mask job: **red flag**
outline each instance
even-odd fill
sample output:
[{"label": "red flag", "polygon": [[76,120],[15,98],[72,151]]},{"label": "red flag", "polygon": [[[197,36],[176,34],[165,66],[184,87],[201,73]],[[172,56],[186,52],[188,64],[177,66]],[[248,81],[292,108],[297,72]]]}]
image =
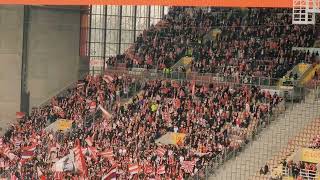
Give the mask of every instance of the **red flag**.
[{"label": "red flag", "polygon": [[87,169],[85,161],[84,156],[81,149],[82,149],[80,143],[79,139],[77,139],[75,145],[74,154],[75,152],[75,163],[76,169],[80,171],[81,174],[85,177],[87,177],[88,176]]}]

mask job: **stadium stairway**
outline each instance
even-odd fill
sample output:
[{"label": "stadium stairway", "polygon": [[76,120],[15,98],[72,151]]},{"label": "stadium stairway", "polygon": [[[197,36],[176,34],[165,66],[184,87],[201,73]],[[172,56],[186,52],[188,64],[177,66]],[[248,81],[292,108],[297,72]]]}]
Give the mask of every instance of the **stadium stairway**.
[{"label": "stadium stairway", "polygon": [[306,97],[304,101],[299,103],[290,105],[283,114],[279,116],[268,126],[264,129],[257,135],[253,141],[246,145],[242,152],[239,152],[237,156],[231,159],[226,162],[207,179],[214,180],[242,180],[255,179],[257,178],[252,178],[260,168],[264,166],[267,161],[272,157],[281,151],[288,143],[290,139],[298,134],[300,130],[304,128],[304,126],[320,116],[320,100],[315,100],[315,96],[313,92],[310,92]]},{"label": "stadium stairway", "polygon": [[315,119],[310,123],[305,126],[305,128],[300,131],[294,138],[289,140],[289,142],[285,148],[280,151],[282,152],[280,152],[268,160],[268,164],[271,169],[270,168],[271,173],[269,173],[266,175],[261,175],[258,170],[256,174],[252,179],[265,179],[271,177],[275,177],[282,174],[282,170],[283,168],[281,163],[285,158],[287,161],[293,160],[299,150],[304,147],[308,147],[312,142],[313,139],[319,135],[320,131],[320,119]]}]

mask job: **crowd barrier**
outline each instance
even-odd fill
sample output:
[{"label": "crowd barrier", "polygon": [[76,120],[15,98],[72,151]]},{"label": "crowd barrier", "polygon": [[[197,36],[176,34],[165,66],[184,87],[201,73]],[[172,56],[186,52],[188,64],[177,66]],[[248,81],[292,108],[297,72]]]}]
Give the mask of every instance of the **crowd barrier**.
[{"label": "crowd barrier", "polygon": [[312,180],[318,180],[319,178],[319,173],[316,171],[304,169],[300,169],[298,173],[299,174],[294,174],[291,169],[287,167],[283,167],[282,171],[282,175],[286,177],[292,177],[296,178],[298,176],[302,177],[303,179]]},{"label": "crowd barrier", "polygon": [[[273,78],[269,77],[247,76],[237,76],[217,74],[208,73],[188,72],[176,71],[172,71],[169,73],[165,73],[164,71],[155,69],[135,68],[112,67],[108,67],[104,72],[108,74],[126,75],[130,75],[140,79],[155,79],[164,78],[178,80],[186,80],[193,81],[201,83],[210,82],[219,82],[230,83],[245,84],[261,86],[271,86],[278,87],[278,79]],[[98,74],[103,73],[103,69],[93,69],[89,72],[92,74]],[[293,82],[293,84],[297,84],[297,82]]]}]

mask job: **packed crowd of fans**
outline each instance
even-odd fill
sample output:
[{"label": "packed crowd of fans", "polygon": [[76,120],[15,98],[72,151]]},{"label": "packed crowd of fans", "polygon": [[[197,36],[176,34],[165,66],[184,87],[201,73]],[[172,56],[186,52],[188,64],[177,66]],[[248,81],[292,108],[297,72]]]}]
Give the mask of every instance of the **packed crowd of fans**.
[{"label": "packed crowd of fans", "polygon": [[[49,169],[48,154],[57,141],[61,142],[61,148],[58,154],[59,158],[67,153],[68,143],[64,147],[63,139],[69,136],[61,134],[53,134],[50,132],[45,132],[44,129],[47,125],[54,122],[58,119],[68,119],[73,120],[76,126],[82,124],[87,117],[92,115],[98,104],[102,105],[107,108],[112,106],[120,96],[132,93],[131,88],[138,86],[133,78],[122,76],[108,79],[100,77],[87,76],[84,80],[81,81],[73,88],[68,89],[66,93],[60,97],[54,97],[49,104],[38,108],[33,108],[30,116],[26,116],[20,120],[18,124],[12,125],[0,140],[0,174],[7,171],[19,169],[20,175],[18,173],[16,177],[20,177],[23,175],[27,179],[37,175],[35,168],[37,166],[42,166],[45,174]],[[113,83],[106,84],[112,80]],[[30,148],[32,149],[32,153],[30,155]],[[24,157],[26,151],[28,155]],[[31,156],[32,160],[28,161]]]},{"label": "packed crowd of fans", "polygon": [[[203,173],[204,168],[213,158],[240,147],[251,134],[250,128],[265,120],[282,99],[276,94],[271,95],[268,91],[263,91],[259,87],[218,85],[208,84],[201,85],[193,82],[176,82],[165,80],[155,80],[142,83],[132,78],[124,76],[113,77],[87,76],[83,81],[79,81],[76,87],[69,89],[64,96],[54,97],[48,105],[33,109],[30,115],[23,118],[11,127],[0,140],[0,173],[10,172],[11,177],[33,179],[44,177],[51,179],[66,179],[85,176],[92,180],[104,177],[114,170],[117,177],[121,179],[180,179]],[[267,9],[230,10],[214,13],[212,9],[208,11],[196,8],[173,7],[160,23],[143,32],[137,39],[136,43],[124,54],[109,58],[108,65],[116,66],[117,62],[125,62],[128,68],[137,67],[160,69],[170,67],[182,57],[188,55],[193,56],[192,70],[201,73],[214,73],[226,76],[250,76],[281,77],[296,64],[302,62],[312,63],[317,54],[290,50],[295,46],[311,47],[314,42],[315,29],[311,26],[299,26],[291,25],[290,11]],[[156,140],[169,132],[185,134],[184,140],[174,145],[167,145],[156,143]],[[73,121],[72,127],[66,132],[45,130],[50,123],[54,123],[58,119],[68,119]],[[131,102],[124,105],[120,103],[122,96],[128,97],[133,95],[131,87],[137,88],[137,84],[143,88],[142,94],[133,97]],[[55,166],[57,162],[72,153],[76,154],[74,160],[66,159],[62,171]],[[221,29],[221,34],[215,39],[207,39],[206,35],[214,28]],[[298,165],[290,165],[291,169],[306,167],[314,169],[313,165],[303,163]],[[319,136],[312,146],[319,149]],[[67,165],[72,161],[77,163],[71,166]]]},{"label": "packed crowd of fans", "polygon": [[195,60],[193,66],[196,71],[204,73],[207,72],[214,73],[218,73],[225,76],[230,75],[237,76],[241,75],[246,76],[256,76],[273,77],[278,78],[282,76],[295,65],[301,62],[305,62],[309,63],[313,61],[316,55],[308,52],[292,51],[292,47],[312,47],[316,36],[315,30],[314,26],[297,26],[291,25],[291,13],[288,9],[280,13],[276,13],[271,9],[249,9],[246,16],[240,14],[244,12],[232,13],[221,27],[221,34],[218,38],[216,44],[208,42],[206,46],[201,45],[196,49]]},{"label": "packed crowd of fans", "polygon": [[[34,178],[44,177],[57,179],[86,176],[90,179],[100,178],[116,167],[116,174],[121,179],[137,178],[141,179],[148,178],[176,179],[189,177],[203,170],[206,163],[221,153],[238,148],[249,134],[248,127],[264,120],[272,110],[281,100],[276,94],[272,95],[255,87],[248,87],[244,86],[236,88],[226,86],[200,85],[190,82],[177,83],[163,80],[149,81],[143,85],[143,93],[133,98],[131,103],[124,105],[119,104],[117,100],[117,90],[134,83],[134,79],[122,77],[105,78],[88,76],[84,81],[78,83],[78,87],[69,90],[66,96],[53,98],[50,105],[39,108],[33,109],[31,115],[24,118],[17,124],[13,125],[1,139],[1,153],[0,157],[1,171],[11,172],[14,177]],[[75,158],[82,166],[76,165],[77,172],[71,167],[65,165],[63,172],[59,172],[52,166],[60,159],[77,150],[82,152],[83,160]],[[52,122],[59,118],[73,119],[73,127],[66,133],[49,131],[45,130],[48,120]],[[155,140],[168,132],[176,132],[186,134],[185,140],[176,145],[163,145],[155,143]],[[89,121],[87,117],[100,111],[98,107],[102,107],[103,116]],[[112,116],[104,109],[111,109]]]},{"label": "packed crowd of fans", "polygon": [[[205,10],[197,8],[173,7],[159,24],[152,26],[137,38],[136,44],[123,55],[115,57],[110,57],[107,63],[114,66],[116,62],[125,62],[128,68],[135,67],[161,69],[170,67],[183,56],[188,55],[193,57],[192,66],[192,71],[203,73],[212,73],[220,75],[237,77],[240,76],[250,76],[280,78],[284,76],[287,71],[291,69],[297,64],[301,62],[310,63],[314,62],[318,53],[313,53],[298,51],[292,51],[292,47],[313,47],[318,31],[313,25],[292,25],[291,9],[250,9],[246,10],[236,9],[221,9],[217,13],[216,9]],[[207,36],[212,29],[218,29],[221,31],[216,39],[211,39]]]}]

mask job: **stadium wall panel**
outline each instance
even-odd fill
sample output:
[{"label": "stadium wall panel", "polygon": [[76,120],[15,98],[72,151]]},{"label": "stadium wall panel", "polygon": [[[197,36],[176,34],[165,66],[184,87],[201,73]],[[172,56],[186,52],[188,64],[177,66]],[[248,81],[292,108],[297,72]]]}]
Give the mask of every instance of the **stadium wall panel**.
[{"label": "stadium wall panel", "polygon": [[0,63],[1,61],[0,70],[0,126],[1,124],[0,134],[5,130],[15,117],[15,112],[19,111],[20,107],[21,80],[22,53],[23,22],[24,6],[2,5],[0,7]]},{"label": "stadium wall panel", "polygon": [[63,88],[67,86],[78,78],[79,68],[79,53],[80,19],[80,13],[78,9],[72,10],[68,9],[68,7],[64,8],[60,6],[58,9],[54,7],[50,8],[32,7],[30,11],[30,17],[28,49],[28,88],[30,92],[30,108],[40,105],[58,92]]}]

